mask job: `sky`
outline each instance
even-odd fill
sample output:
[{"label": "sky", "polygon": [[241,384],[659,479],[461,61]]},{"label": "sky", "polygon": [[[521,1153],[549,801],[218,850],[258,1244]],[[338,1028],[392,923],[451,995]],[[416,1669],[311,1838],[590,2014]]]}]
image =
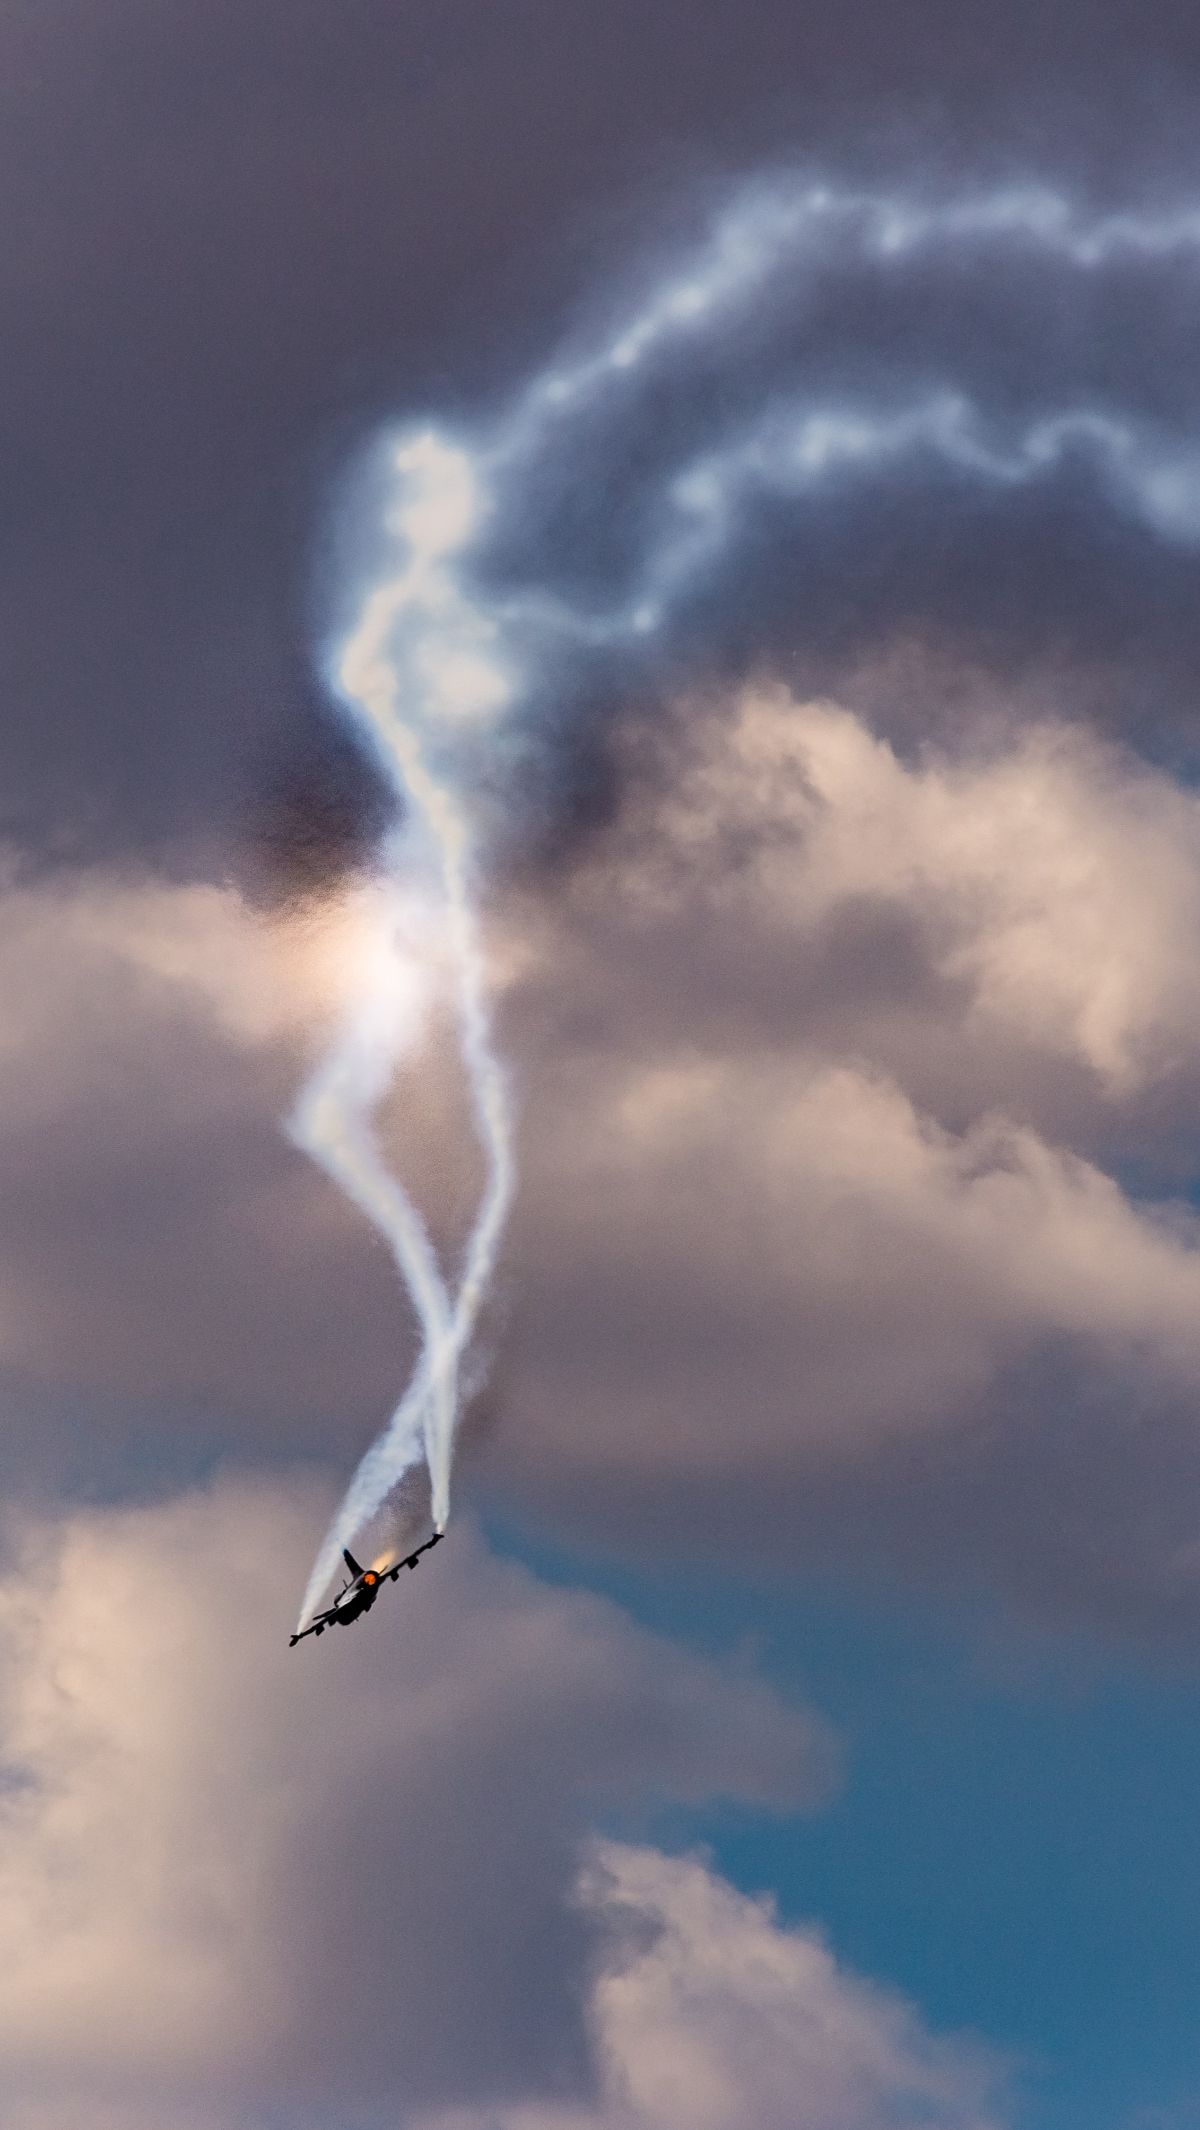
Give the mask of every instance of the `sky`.
[{"label": "sky", "polygon": [[[13,2130],[1189,2130],[1200,2127],[1200,1140],[1200,397],[1194,351],[1200,285],[1199,30],[1186,7],[779,0],[411,0],[67,5],[0,21],[0,690],[6,738],[0,840],[0,2122]],[[305,1088],[373,1124],[443,1266],[460,1266],[487,1176],[453,986],[469,933],[512,1127],[514,1190],[461,1368],[447,1543],[349,1633],[287,1646],[329,1520],[422,1355],[419,1314]],[[363,706],[389,686],[470,840],[468,935],[448,918],[425,822]],[[428,1530],[420,1471],[366,1531],[372,1546]]]}]

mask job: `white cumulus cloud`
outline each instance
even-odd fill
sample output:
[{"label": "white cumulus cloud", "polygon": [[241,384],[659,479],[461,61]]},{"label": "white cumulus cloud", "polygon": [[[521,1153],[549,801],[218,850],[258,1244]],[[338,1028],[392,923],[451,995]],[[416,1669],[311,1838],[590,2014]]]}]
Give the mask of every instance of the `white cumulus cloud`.
[{"label": "white cumulus cloud", "polygon": [[489,1557],[465,1523],[354,1632],[289,1650],[286,1636],[319,1513],[312,1494],[232,1485],[145,1509],[87,1512],[16,1530],[0,1590],[0,1959],[8,1980],[0,2007],[0,2073],[8,2121],[53,2119],[89,2130],[118,2120],[250,2122],[274,2109],[382,2127],[417,2107],[586,2095],[591,2078],[581,2018],[595,1928],[571,1893],[593,1812],[730,1793],[787,1809],[818,1801],[833,1775],[831,1736],[817,1717],[786,1705],[749,1669],[723,1671],[640,1630],[612,1604],[553,1588]]},{"label": "white cumulus cloud", "polygon": [[840,1967],[818,1932],[781,1927],[769,1903],[746,1898],[700,1860],[668,1857],[653,1849],[606,1843],[580,1885],[581,1904],[607,1932],[608,1959],[595,1984],[591,2012],[601,2074],[599,2102],[570,2110],[535,2108],[441,2119],[420,2129],[486,2130],[896,2130],[919,2121],[928,2130],[995,2130],[1009,2115],[1000,2091],[999,2061],[977,2044],[933,2036],[911,2004]]}]

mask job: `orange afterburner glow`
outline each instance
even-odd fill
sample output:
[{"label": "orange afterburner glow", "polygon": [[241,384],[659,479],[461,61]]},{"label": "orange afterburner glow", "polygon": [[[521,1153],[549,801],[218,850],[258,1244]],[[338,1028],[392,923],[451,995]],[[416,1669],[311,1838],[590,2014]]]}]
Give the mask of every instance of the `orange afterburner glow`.
[{"label": "orange afterburner glow", "polygon": [[373,1587],[376,1583],[378,1579],[375,1571],[368,1571],[364,1575],[363,1580],[365,1587]]}]

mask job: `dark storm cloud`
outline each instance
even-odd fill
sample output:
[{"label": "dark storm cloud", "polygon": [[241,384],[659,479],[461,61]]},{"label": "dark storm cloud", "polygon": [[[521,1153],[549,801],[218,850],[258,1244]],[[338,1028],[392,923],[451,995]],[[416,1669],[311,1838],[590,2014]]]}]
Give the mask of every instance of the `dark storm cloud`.
[{"label": "dark storm cloud", "polygon": [[[835,134],[842,159],[962,166],[965,136],[992,169],[1042,161],[1108,177],[1129,162],[1120,140],[1171,138],[1172,81],[1195,59],[1195,27],[1179,10],[1081,9],[1049,22],[1043,9],[937,4],[799,11],[789,4],[655,4],[397,7],[364,1],[348,10],[272,4],[14,11],[1,33],[4,515],[0,548],[0,678],[7,718],[5,819],[37,846],[237,845],[260,784],[273,789],[292,754],[319,792],[327,774],[308,666],[306,573],[330,470],[365,419],[413,404],[472,403],[552,344],[573,306],[637,249],[677,177],[803,150],[818,160]],[[1027,534],[968,527],[981,559],[961,602],[931,583],[947,553],[935,532],[852,524],[840,538],[867,536],[857,594],[871,629],[947,598],[973,621],[984,573],[1004,631],[1009,604],[1044,582],[1028,550],[1059,546],[1049,503]],[[1191,642],[1182,602],[1135,557],[1124,628]],[[800,584],[826,604],[837,645],[856,627],[841,580],[812,556],[806,526]],[[847,290],[825,360],[882,332],[871,292]],[[947,294],[935,289],[886,324],[906,360]],[[1067,615],[1117,580],[1085,540]],[[1112,145],[1133,55],[1142,69],[1144,114]],[[1048,322],[1039,296],[1015,368],[1042,352]],[[903,601],[875,581],[906,558]],[[1072,539],[1087,507],[1067,513]]]}]

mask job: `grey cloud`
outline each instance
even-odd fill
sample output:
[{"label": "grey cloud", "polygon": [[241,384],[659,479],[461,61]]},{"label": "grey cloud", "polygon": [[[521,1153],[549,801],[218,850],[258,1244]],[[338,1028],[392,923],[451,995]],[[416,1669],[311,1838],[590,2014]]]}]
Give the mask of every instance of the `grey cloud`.
[{"label": "grey cloud", "polygon": [[[1194,796],[1118,752],[1051,725],[906,759],[844,710],[770,695],[690,705],[633,764],[622,814],[584,846],[549,898],[528,883],[496,909],[493,956],[523,1107],[521,1199],[486,1347],[497,1381],[471,1418],[458,1480],[608,1543],[733,1550],[753,1561],[875,1562],[1006,1589],[1047,1612],[1172,1633],[1195,1615],[1191,1528],[1200,1311],[1194,1215],[1172,1201],[1187,1164],[1195,1096],[1195,946],[1200,840]],[[3,1264],[10,1484],[145,1489],[224,1456],[260,1461],[318,1454],[349,1466],[390,1408],[410,1359],[408,1324],[385,1253],[278,1132],[356,936],[340,901],[267,924],[236,893],[93,875],[9,890],[8,990],[31,1003],[9,1026],[1,1169],[24,1224]],[[398,1090],[388,1140],[451,1249],[471,1205],[453,1060],[439,1039]]]},{"label": "grey cloud", "polygon": [[[586,2008],[597,2073],[595,2097],[571,2104],[495,2104],[401,2115],[404,2130],[693,2130],[698,2119],[714,2130],[901,2130],[917,2117],[932,2130],[998,2130],[1013,2114],[1004,2060],[973,2038],[934,2035],[904,1999],[841,1968],[815,1928],[781,1928],[769,1903],[740,1896],[698,1858],[678,1858],[612,1841],[593,1844],[574,1891],[574,1907],[596,1942]],[[111,2109],[89,2097],[76,2107],[77,2130],[233,2130],[274,2130],[280,2115],[238,2108],[235,2118],[181,2105]],[[54,2130],[54,2113],[37,2103],[18,2106],[12,2130]],[[319,2106],[286,2111],[292,2130],[328,2130],[334,2118]]]},{"label": "grey cloud", "polygon": [[[90,1408],[116,1462],[155,1441],[192,1470],[243,1429],[247,1403],[299,1430],[298,1443],[313,1452],[347,1414],[383,1409],[402,1361],[406,1331],[386,1265],[283,1137],[281,1126],[304,1065],[307,1016],[321,1014],[325,966],[301,929],[290,977],[235,896],[203,885],[181,887],[94,876],[9,892],[5,952],[12,1002],[0,1064],[4,1092],[5,1192],[12,1246],[0,1285],[12,1473],[54,1480],[63,1435],[80,1439],[69,1413]],[[363,1249],[337,1337],[320,1298],[361,1239]],[[166,1396],[183,1422],[168,1447],[154,1415]],[[282,1276],[269,1295],[261,1272],[273,1260]],[[282,1259],[269,1238],[288,1236]],[[346,1359],[369,1355],[359,1375]],[[22,1410],[44,1423],[21,1428]],[[44,1427],[56,1407],[64,1424]]]},{"label": "grey cloud", "polygon": [[[1170,1192],[1187,1175],[1194,1103],[1196,817],[1191,794],[1060,728],[904,762],[840,710],[761,699],[748,713],[690,704],[658,772],[641,761],[624,817],[593,839],[543,933],[521,1001],[533,1115],[514,1253],[520,1295],[505,1366],[504,1421],[488,1454],[495,1479],[577,1527],[671,1547],[734,1545],[760,1559],[904,1562],[908,1572],[991,1582],[1050,1611],[1173,1633],[1196,1615],[1189,1546],[1195,1475],[1195,1225]],[[1159,1180],[1162,1206],[1124,1198],[1109,1171]]]},{"label": "grey cloud", "polygon": [[[697,1860],[668,1859],[654,1852],[606,1843],[597,1853],[580,1888],[585,1905],[606,1923],[612,1943],[592,2004],[602,2067],[602,2092],[595,2110],[535,2116],[522,2110],[487,2117],[494,2130],[687,2130],[699,2121],[715,2130],[882,2130],[916,2120],[938,2130],[987,2130],[1008,2117],[999,2061],[977,2044],[929,2035],[908,2005],[839,1968],[814,1930],[781,1930],[768,1905],[736,1895]],[[456,2115],[420,2130],[484,2130],[479,2116]]]},{"label": "grey cloud", "polygon": [[[218,1458],[328,1457],[347,1465],[391,1408],[413,1358],[413,1325],[385,1247],[285,1135],[284,1126],[316,1050],[328,1038],[347,975],[369,950],[371,890],[356,886],[268,921],[233,889],[97,870],[8,883],[1,957],[10,1004],[0,1056],[4,1192],[11,1249],[0,1253],[0,1340],[7,1480],[24,1491],[141,1492],[210,1470]],[[435,1026],[432,1052],[400,1088],[395,1142],[443,1245],[454,1248],[470,1208],[469,1128],[451,1051]]]},{"label": "grey cloud", "polygon": [[1187,1162],[1196,1087],[1196,920],[1200,902],[1200,818],[1191,789],[1033,706],[1014,728],[995,699],[967,699],[956,734],[897,747],[844,707],[753,689],[738,697],[689,698],[627,742],[619,761],[624,800],[548,898],[526,893],[507,920],[523,943],[529,980],[516,994],[531,1053],[548,1068],[619,1054],[625,1061],[733,1055],[866,1061],[898,1081],[924,1109],[955,1130],[992,1111],[1005,1113],[1107,1165]]},{"label": "grey cloud", "polygon": [[[240,863],[261,794],[293,779],[370,804],[370,783],[329,733],[311,681],[306,576],[333,469],[365,423],[414,406],[477,407],[552,347],[577,305],[621,275],[691,178],[804,150],[818,164],[937,172],[952,187],[973,157],[986,176],[1071,164],[1112,192],[1112,116],[1129,108],[1130,59],[1158,49],[1164,72],[1134,133],[1186,172],[1186,127],[1170,133],[1171,71],[1194,58],[1194,27],[1165,5],[1152,18],[1096,4],[1050,24],[1030,0],[1026,34],[998,35],[994,9],[940,4],[800,17],[789,4],[708,7],[702,28],[676,5],[524,5],[503,21],[473,0],[401,9],[364,0],[336,21],[320,6],[248,5],[15,14],[3,29],[4,127],[4,521],[0,529],[0,679],[7,715],[5,820],[41,851],[145,849]],[[1166,556],[1090,522],[1095,498],[1070,480],[999,525],[952,496],[907,492],[799,524],[800,548],[727,585],[707,656],[843,654],[897,627],[940,624],[1043,647],[1058,627],[1125,670],[1129,644],[1161,675],[1192,651],[1190,581]],[[1086,382],[1104,345],[1114,393],[1177,414],[1187,386],[1174,277],[1120,281],[1082,303],[1014,261],[1010,277],[913,279],[906,290],[835,274],[819,321],[817,373],[842,377],[870,344],[883,367],[979,366],[997,398],[1020,394],[1033,361]],[[696,435],[737,389],[737,366],[706,390],[677,381],[671,421]],[[630,525],[638,521],[645,429],[634,422],[603,460],[627,470]],[[794,374],[798,348],[786,335],[743,368],[752,391]],[[664,220],[681,234],[694,217],[686,204]]]}]

